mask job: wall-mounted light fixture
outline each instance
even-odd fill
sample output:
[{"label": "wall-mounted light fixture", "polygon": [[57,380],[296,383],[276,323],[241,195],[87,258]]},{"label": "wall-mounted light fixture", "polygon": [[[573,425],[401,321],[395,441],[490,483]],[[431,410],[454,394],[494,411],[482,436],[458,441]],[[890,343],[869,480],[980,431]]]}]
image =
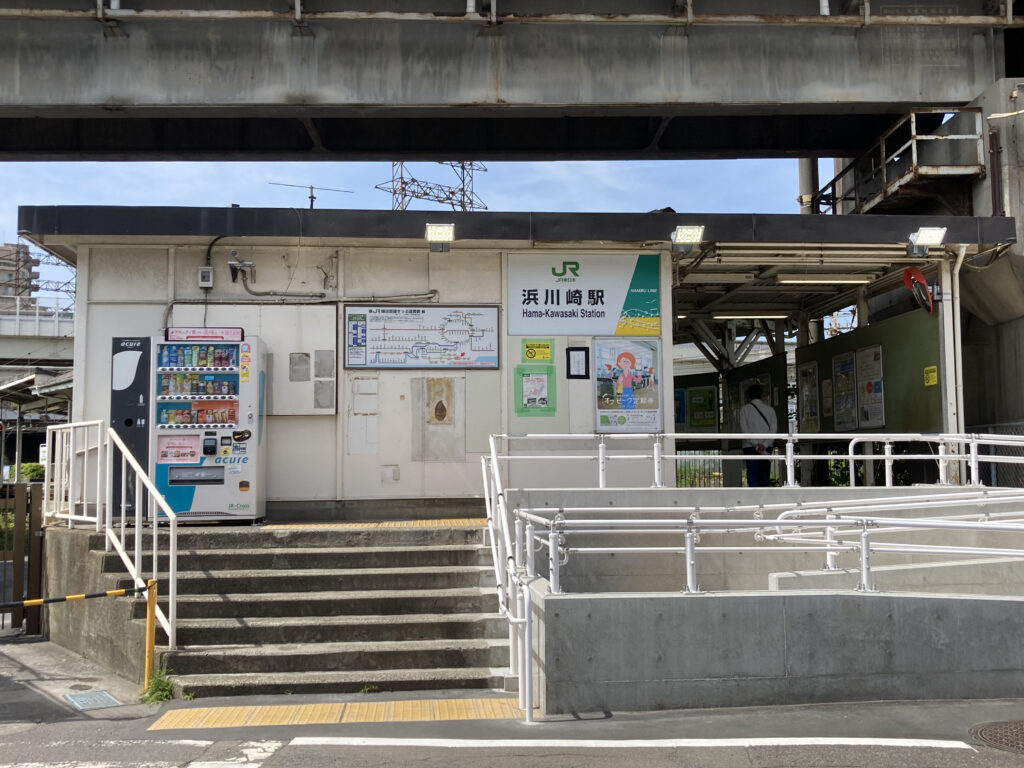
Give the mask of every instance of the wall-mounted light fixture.
[{"label": "wall-mounted light fixture", "polygon": [[670,239],[673,252],[689,252],[697,245],[703,242],[704,232],[704,225],[687,225],[685,226],[678,226],[671,232]]},{"label": "wall-mounted light fixture", "polygon": [[428,242],[430,252],[448,252],[454,239],[455,224],[451,223],[444,223],[440,224],[426,223],[425,238]]},{"label": "wall-mounted light fixture", "polygon": [[872,280],[872,275],[832,274],[811,274],[807,273],[787,274],[780,273],[775,277],[778,284],[869,284]]},{"label": "wall-mounted light fixture", "polygon": [[913,257],[923,257],[928,255],[929,247],[941,245],[944,240],[946,234],[947,228],[943,227],[921,227],[916,232],[909,234],[909,243],[907,249],[907,255]]}]

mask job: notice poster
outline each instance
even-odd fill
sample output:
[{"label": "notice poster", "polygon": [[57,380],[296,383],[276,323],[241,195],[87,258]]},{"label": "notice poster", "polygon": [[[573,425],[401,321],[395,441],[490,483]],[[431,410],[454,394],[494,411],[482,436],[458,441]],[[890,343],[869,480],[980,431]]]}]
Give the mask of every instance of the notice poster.
[{"label": "notice poster", "polygon": [[822,396],[822,417],[833,417],[833,390],[831,377],[822,380],[821,386]]},{"label": "notice poster", "polygon": [[186,434],[176,435],[158,435],[157,440],[157,455],[156,462],[160,464],[169,463],[199,463],[201,459],[200,448],[201,435],[195,434]]},{"label": "notice poster", "polygon": [[514,408],[517,416],[553,416],[556,412],[554,366],[536,365],[521,365],[515,367],[514,376]]},{"label": "notice poster", "polygon": [[850,352],[832,357],[833,377],[833,412],[836,431],[846,431],[858,429],[857,398],[856,357],[855,352]]},{"label": "notice poster", "polygon": [[594,339],[596,431],[606,433],[635,433],[658,432],[662,427],[661,398],[659,382],[660,358],[660,339],[612,338]]},{"label": "notice poster", "polygon": [[860,428],[879,428],[885,425],[881,345],[876,345],[856,350],[856,378],[858,385],[857,393],[859,422]]},{"label": "notice poster", "polygon": [[818,385],[818,373],[816,360],[800,365],[797,372],[798,388],[799,426],[800,432],[820,432]]},{"label": "notice poster", "polygon": [[685,397],[686,405],[685,411],[687,419],[688,431],[718,431],[718,409],[717,386],[704,386],[687,388]]},{"label": "notice poster", "polygon": [[578,254],[511,253],[508,258],[508,333],[514,336],[550,335],[574,335],[659,336],[661,327],[660,258],[658,254],[616,254],[600,253]]}]

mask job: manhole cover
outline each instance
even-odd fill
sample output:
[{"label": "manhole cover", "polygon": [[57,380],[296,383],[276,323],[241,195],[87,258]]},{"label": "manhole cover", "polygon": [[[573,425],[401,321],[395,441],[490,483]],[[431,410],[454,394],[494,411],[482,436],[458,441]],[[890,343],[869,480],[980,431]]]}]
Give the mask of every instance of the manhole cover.
[{"label": "manhole cover", "polygon": [[63,697],[80,710],[88,710],[119,706],[122,704],[106,691],[91,691],[85,693],[67,694]]},{"label": "manhole cover", "polygon": [[989,746],[1003,750],[1020,753],[1024,753],[1024,721],[1002,721],[982,724],[972,727],[969,732],[976,739]]}]

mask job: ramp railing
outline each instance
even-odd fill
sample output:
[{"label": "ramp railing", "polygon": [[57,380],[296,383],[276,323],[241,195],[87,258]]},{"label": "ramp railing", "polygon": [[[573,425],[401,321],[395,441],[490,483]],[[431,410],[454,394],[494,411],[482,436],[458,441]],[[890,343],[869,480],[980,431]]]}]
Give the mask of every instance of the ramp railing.
[{"label": "ramp railing", "polygon": [[[562,594],[560,571],[570,557],[602,553],[644,554],[675,553],[685,555],[686,575],[682,593],[699,593],[697,553],[820,552],[826,556],[826,568],[833,568],[840,552],[860,554],[860,590],[874,591],[870,559],[872,552],[975,557],[1024,557],[1024,549],[877,541],[878,534],[914,530],[1024,533],[1024,489],[985,489],[982,468],[985,463],[1024,463],[1024,457],[984,452],[988,449],[1024,448],[1024,437],[1003,435],[925,434],[761,434],[683,433],[634,435],[491,435],[490,454],[480,459],[500,609],[510,623],[511,674],[519,677],[520,704],[529,723],[533,718],[533,669],[531,584],[539,578],[535,553],[546,551],[549,593]],[[896,460],[935,464],[940,486],[962,485],[966,490],[895,497],[859,498],[809,502],[781,501],[723,507],[674,505],[667,509],[652,507],[509,507],[505,480],[513,463],[533,461],[546,468],[558,463],[593,463],[591,486],[576,480],[579,474],[559,473],[562,488],[608,488],[610,462],[639,462],[652,488],[664,488],[663,464],[691,458],[686,454],[675,455],[664,450],[666,443],[746,439],[774,441],[781,449],[776,459],[785,466],[785,486],[795,489],[799,461],[844,462],[851,487],[857,484],[857,466],[866,462],[883,462],[885,486],[895,486],[893,467]],[[645,546],[616,543],[618,537],[639,533],[676,537],[680,543]],[[722,546],[698,546],[701,533],[753,535],[754,541]],[[799,442],[819,443],[845,440],[846,454],[798,453]],[[1010,512],[955,513],[944,517],[934,512],[973,506],[995,505],[1020,505]],[[650,452],[627,453],[610,450],[619,439],[650,446]],[[902,443],[930,446],[934,452],[897,454],[894,449]],[[743,461],[758,457],[722,452],[721,461]],[[608,545],[594,546],[589,539],[608,536]],[[856,451],[881,443],[882,453]],[[931,512],[928,516],[901,518],[899,512],[913,516],[918,510]],[[516,453],[512,446],[518,443],[527,446]],[[530,489],[545,487],[535,483],[525,484]],[[552,452],[540,450],[546,443],[552,446]]]},{"label": "ramp railing", "polygon": [[[160,593],[168,596],[167,612],[157,606],[157,620],[167,635],[169,648],[176,648],[177,590],[177,516],[129,449],[113,429],[105,428],[103,420],[48,426],[43,502],[43,523],[66,521],[69,528],[84,522],[104,534],[105,550],[116,552],[136,587],[147,587],[145,557],[151,560],[151,579],[158,579],[161,560],[167,556],[166,587],[160,587]],[[120,497],[115,504],[113,481],[115,454],[120,454]],[[127,514],[129,486],[134,488],[134,516],[130,521]],[[161,522],[168,524],[161,537]]]}]

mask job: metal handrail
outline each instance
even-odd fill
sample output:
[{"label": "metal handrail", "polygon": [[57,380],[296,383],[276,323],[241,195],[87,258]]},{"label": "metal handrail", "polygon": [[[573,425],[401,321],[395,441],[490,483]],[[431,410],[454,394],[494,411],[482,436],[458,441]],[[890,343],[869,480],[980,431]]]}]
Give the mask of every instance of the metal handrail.
[{"label": "metal handrail", "polygon": [[[529,585],[538,578],[534,553],[547,549],[550,593],[561,594],[559,570],[570,555],[609,552],[679,552],[686,556],[686,594],[697,594],[697,555],[699,551],[730,552],[776,551],[825,552],[827,569],[835,569],[836,556],[843,552],[860,552],[861,590],[874,591],[870,561],[871,552],[1024,557],[1024,549],[968,547],[872,542],[870,536],[920,528],[1024,532],[1024,513],[985,512],[916,519],[891,518],[882,512],[994,504],[1024,504],[1024,490],[984,488],[978,468],[982,462],[1024,462],[1024,458],[980,455],[980,446],[1024,448],[1024,436],[980,434],[877,433],[852,435],[848,433],[700,433],[600,434],[507,434],[490,436],[488,456],[482,457],[484,492],[501,609],[509,622],[512,673],[519,676],[520,703],[532,721],[532,620]],[[937,461],[942,484],[951,484],[949,465],[962,462],[970,468],[970,484],[964,491],[943,493],[939,499],[924,492],[898,498],[840,499],[803,504],[786,501],[727,506],[673,507],[660,511],[677,517],[651,518],[652,507],[599,507],[519,508],[509,512],[500,470],[502,461],[597,461],[597,488],[607,488],[607,468],[610,461],[633,460],[652,461],[653,487],[662,487],[661,463],[689,459],[662,451],[663,442],[674,441],[772,440],[783,443],[788,487],[798,487],[795,470],[798,460],[849,461],[852,486],[856,481],[856,462],[883,460],[886,464],[886,486],[893,486],[892,464],[898,459]],[[635,534],[643,532],[683,534],[684,546],[620,547],[570,546],[565,539],[580,533]],[[735,533],[749,531],[770,545],[699,547],[696,541],[700,532]],[[511,454],[515,442],[582,444],[580,453]],[[845,442],[846,454],[796,454],[800,442]],[[937,454],[892,454],[892,446],[899,442],[936,444]],[[620,442],[626,449],[637,441],[648,441],[652,450],[642,453],[608,451]],[[877,442],[885,446],[882,456],[856,453],[858,445]],[[702,520],[699,516],[717,513],[726,515],[751,514],[751,519]],[[720,455],[723,460],[748,460],[748,455]],[[776,512],[779,519],[769,522],[763,516]],[[508,446],[503,454],[497,450],[500,440]],[[621,518],[632,512],[640,517]]]},{"label": "metal handrail", "polygon": [[[162,512],[168,524],[168,558],[167,589],[162,591],[168,595],[167,612],[157,606],[156,617],[168,637],[168,647],[176,648],[177,598],[177,516],[122,439],[101,420],[51,426],[47,428],[47,461],[45,465],[43,504],[44,520],[66,520],[69,528],[76,523],[94,524],[96,532],[103,532],[106,551],[115,550],[135,586],[146,586],[146,578],[142,568],[145,531],[142,493],[146,491],[148,515],[152,530],[151,558],[153,580],[158,578],[160,554],[158,516]],[[120,526],[113,521],[113,475],[114,447],[121,452],[121,478],[127,481],[129,469],[135,478],[135,514],[132,542],[128,542],[128,527],[125,514],[127,482],[122,482],[120,504]],[[90,462],[95,462],[96,485],[90,487],[88,467]],[[96,434],[95,443],[90,440],[94,430]],[[85,444],[81,444],[80,434],[84,434]]]},{"label": "metal handrail", "polygon": [[[983,127],[981,109],[976,107],[935,107],[914,109],[903,116],[880,136],[878,140],[862,155],[847,165],[829,182],[812,196],[815,211],[833,214],[863,212],[873,200],[883,198],[902,179],[913,174],[919,167],[932,165],[919,162],[918,142],[949,141],[970,142],[974,144],[974,162],[968,164],[958,163],[943,163],[936,167],[983,169],[984,155]],[[963,114],[974,114],[974,131],[962,134],[940,134],[918,133],[917,116],[923,114],[952,114],[954,119]],[[893,150],[886,143],[896,133],[909,125],[909,138]],[[906,168],[893,176],[892,169],[906,153],[911,159]],[[841,210],[843,203],[852,205],[851,210]],[[874,185],[866,192],[865,186]]]}]

